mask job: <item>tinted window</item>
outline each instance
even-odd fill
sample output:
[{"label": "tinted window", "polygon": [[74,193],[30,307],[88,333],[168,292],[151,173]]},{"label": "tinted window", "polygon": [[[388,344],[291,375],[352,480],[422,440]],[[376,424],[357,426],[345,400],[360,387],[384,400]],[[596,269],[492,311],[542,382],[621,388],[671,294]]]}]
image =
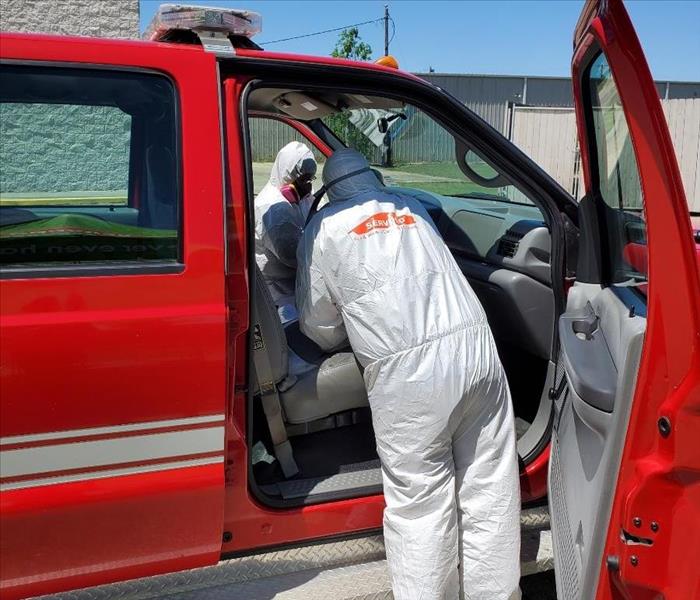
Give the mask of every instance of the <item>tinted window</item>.
[{"label": "tinted window", "polygon": [[643,208],[643,200],[638,168],[622,104],[605,56],[601,53],[592,63],[587,75],[590,100],[589,118],[594,146],[593,151],[594,193],[601,199],[607,235],[607,250],[604,254],[604,260],[608,261],[609,283],[635,285],[643,292],[645,288],[647,269],[646,227]]},{"label": "tinted window", "polygon": [[166,77],[149,74],[23,66],[2,66],[0,73],[0,227],[0,262],[1,266],[46,267],[57,264],[84,265],[126,262],[178,262],[180,253],[179,174],[176,128],[176,100],[173,86]]}]

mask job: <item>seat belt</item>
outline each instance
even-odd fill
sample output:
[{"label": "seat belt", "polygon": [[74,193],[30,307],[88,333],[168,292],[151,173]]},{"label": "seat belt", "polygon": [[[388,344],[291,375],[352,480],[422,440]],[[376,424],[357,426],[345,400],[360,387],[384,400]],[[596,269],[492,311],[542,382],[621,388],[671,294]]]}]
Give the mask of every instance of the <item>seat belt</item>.
[{"label": "seat belt", "polygon": [[262,336],[257,311],[255,311],[254,338],[254,347],[253,351],[254,365],[253,374],[258,382],[263,410],[267,421],[273,445],[273,451],[285,476],[289,478],[299,473],[299,469],[293,457],[293,453],[284,422],[282,408],[278,389],[272,374],[272,369]]}]

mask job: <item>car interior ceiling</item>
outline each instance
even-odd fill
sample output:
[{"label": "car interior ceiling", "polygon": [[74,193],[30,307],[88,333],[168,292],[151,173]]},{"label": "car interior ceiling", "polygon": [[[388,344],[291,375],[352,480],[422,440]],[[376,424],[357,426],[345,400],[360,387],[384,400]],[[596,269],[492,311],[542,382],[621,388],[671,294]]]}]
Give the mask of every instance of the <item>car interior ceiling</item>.
[{"label": "car interior ceiling", "polygon": [[[555,313],[550,267],[550,236],[541,211],[536,206],[502,203],[480,197],[450,197],[421,193],[417,197],[422,201],[463,272],[485,308],[510,385],[515,411],[519,454],[525,463],[535,457],[545,444],[550,422],[549,388],[553,386],[554,366],[550,359]],[[279,393],[287,431],[300,473],[288,479],[273,456],[270,429],[260,403],[253,398],[250,425],[253,490],[271,505],[307,504],[380,492],[381,475],[361,369],[349,348],[330,357],[300,332],[297,321],[281,326],[274,304],[265,290],[261,274],[255,268],[258,284],[252,301],[267,314],[256,319],[269,351],[278,356],[272,360],[284,363],[279,382],[296,372],[294,384]],[[247,108],[253,118],[264,115],[289,117],[305,123],[348,108],[396,109],[404,105],[394,100],[362,95],[262,87],[250,92]]]}]

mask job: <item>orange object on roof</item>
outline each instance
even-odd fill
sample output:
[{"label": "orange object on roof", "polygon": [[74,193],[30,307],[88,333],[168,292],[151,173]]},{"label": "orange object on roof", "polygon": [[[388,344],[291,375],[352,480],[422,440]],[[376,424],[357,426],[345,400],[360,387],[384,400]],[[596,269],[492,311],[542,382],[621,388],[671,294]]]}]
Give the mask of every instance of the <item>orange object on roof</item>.
[{"label": "orange object on roof", "polygon": [[376,60],[375,63],[376,64],[396,69],[399,69],[399,65],[397,60],[391,55],[385,55]]}]

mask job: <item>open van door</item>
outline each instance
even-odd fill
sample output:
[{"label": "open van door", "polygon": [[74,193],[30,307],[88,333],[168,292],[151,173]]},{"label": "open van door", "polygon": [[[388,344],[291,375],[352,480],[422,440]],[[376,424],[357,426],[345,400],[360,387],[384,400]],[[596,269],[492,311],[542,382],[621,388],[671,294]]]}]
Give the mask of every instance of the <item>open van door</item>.
[{"label": "open van door", "polygon": [[549,491],[558,597],[563,600],[624,598],[628,599],[699,598],[700,514],[700,454],[697,441],[700,424],[700,284],[684,192],[659,97],[632,25],[620,0],[596,1],[586,3],[574,36],[573,80],[586,193],[580,205],[580,242],[577,281],[569,293],[566,311],[559,321],[560,360],[566,379],[555,399]]}]

